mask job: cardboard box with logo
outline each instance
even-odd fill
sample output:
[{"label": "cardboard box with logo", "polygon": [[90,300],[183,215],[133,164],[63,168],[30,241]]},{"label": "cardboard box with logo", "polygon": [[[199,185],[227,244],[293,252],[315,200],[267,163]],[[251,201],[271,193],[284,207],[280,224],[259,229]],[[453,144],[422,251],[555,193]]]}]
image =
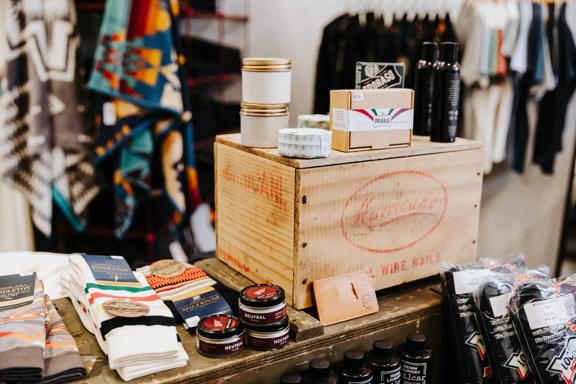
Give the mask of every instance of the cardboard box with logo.
[{"label": "cardboard box with logo", "polygon": [[330,127],[333,132],[332,143],[333,149],[346,152],[410,146],[412,142],[412,136],[414,109],[414,91],[410,89],[399,88],[395,89],[334,90],[330,91]]},{"label": "cardboard box with logo", "polygon": [[369,271],[377,290],[437,274],[442,261],[460,263],[474,260],[476,255],[482,181],[482,152],[480,143],[459,139],[454,143],[432,143],[427,139],[416,136],[411,147],[358,152],[333,151],[329,158],[304,160],[280,157],[276,149],[259,149],[242,147],[239,134],[218,136],[215,145],[217,258],[255,282],[271,282],[284,287],[289,303],[299,309],[312,306],[312,284],[315,280],[358,271]]}]

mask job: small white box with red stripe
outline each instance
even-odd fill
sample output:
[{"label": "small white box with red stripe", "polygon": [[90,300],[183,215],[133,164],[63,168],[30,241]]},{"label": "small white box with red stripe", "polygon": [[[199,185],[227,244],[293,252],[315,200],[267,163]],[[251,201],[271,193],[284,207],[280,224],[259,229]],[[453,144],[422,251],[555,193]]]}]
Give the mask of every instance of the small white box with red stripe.
[{"label": "small white box with red stripe", "polygon": [[412,133],[414,113],[413,106],[414,91],[410,89],[381,89],[377,90],[331,90],[330,126],[333,131],[333,149],[347,152],[352,151],[389,148],[393,147],[410,146],[412,141]]}]

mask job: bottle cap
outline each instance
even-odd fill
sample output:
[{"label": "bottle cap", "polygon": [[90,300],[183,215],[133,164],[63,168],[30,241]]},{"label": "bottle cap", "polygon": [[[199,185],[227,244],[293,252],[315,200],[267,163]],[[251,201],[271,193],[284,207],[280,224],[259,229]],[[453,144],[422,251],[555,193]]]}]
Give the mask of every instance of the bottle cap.
[{"label": "bottle cap", "polygon": [[345,351],[344,360],[344,364],[347,369],[358,369],[362,367],[363,366],[364,354],[362,351],[358,350],[351,350],[346,352]]},{"label": "bottle cap", "polygon": [[422,44],[421,59],[429,62],[433,62],[437,60],[438,47],[437,43],[433,42],[423,42]]},{"label": "bottle cap", "polygon": [[319,379],[324,378],[329,376],[330,370],[330,363],[327,359],[319,358],[318,359],[314,359],[310,361],[310,373],[315,379]]},{"label": "bottle cap", "polygon": [[446,42],[440,44],[440,60],[445,62],[452,63],[456,62],[458,58],[458,43],[454,42]]},{"label": "bottle cap", "polygon": [[412,333],[407,336],[406,341],[406,345],[408,350],[415,351],[419,351],[425,349],[427,345],[426,336],[420,333]]},{"label": "bottle cap", "polygon": [[385,359],[393,356],[394,351],[393,350],[393,343],[389,340],[378,340],[373,343],[373,350],[374,356],[380,359]]},{"label": "bottle cap", "polygon": [[282,374],[280,381],[281,384],[296,384],[303,383],[303,379],[301,374],[297,373],[288,373],[283,375]]}]

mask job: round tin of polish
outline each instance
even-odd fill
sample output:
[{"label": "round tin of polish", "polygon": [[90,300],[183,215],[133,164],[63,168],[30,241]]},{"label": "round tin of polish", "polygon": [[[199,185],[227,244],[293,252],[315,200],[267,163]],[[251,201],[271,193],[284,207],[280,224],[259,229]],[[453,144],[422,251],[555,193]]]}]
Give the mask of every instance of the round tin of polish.
[{"label": "round tin of polish", "polygon": [[246,325],[246,334],[247,344],[249,348],[259,350],[273,350],[282,348],[288,344],[290,332],[290,329],[288,317],[285,317],[284,320],[277,324],[266,326],[252,326]]},{"label": "round tin of polish", "polygon": [[244,324],[254,326],[268,326],[277,324],[283,321],[286,317],[286,308],[285,293],[282,287],[271,284],[256,284],[243,289],[240,295],[239,302],[239,308],[240,318]]},{"label": "round tin of polish", "polygon": [[237,317],[229,315],[219,314],[205,317],[201,319],[197,326],[196,334],[197,338],[196,345],[199,353],[207,357],[212,357],[219,358],[232,356],[240,352],[244,349],[244,327]]}]

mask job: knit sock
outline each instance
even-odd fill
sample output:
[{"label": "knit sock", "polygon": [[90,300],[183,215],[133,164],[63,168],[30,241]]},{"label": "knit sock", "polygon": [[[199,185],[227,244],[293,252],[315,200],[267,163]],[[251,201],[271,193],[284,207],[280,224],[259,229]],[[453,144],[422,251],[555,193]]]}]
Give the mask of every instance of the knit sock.
[{"label": "knit sock", "polygon": [[[35,283],[34,293],[30,298],[30,303],[8,309],[0,310],[0,381],[37,381],[42,378],[44,367],[44,360],[43,356],[46,339],[46,327],[45,323],[46,315],[43,286],[41,282],[35,279],[35,273],[32,279]],[[14,278],[18,275],[4,276],[2,278]]]},{"label": "knit sock", "polygon": [[86,375],[85,369],[79,353],[78,348],[74,339],[67,330],[59,314],[51,301],[47,301],[47,308],[48,326],[47,333],[46,346],[44,352],[45,365],[44,376],[41,383],[45,384],[50,383],[62,383],[80,379]]},{"label": "knit sock", "polygon": [[[71,280],[67,287],[76,301],[75,306],[81,318],[85,316],[86,328],[90,329],[92,323],[95,335],[102,349],[108,356],[110,368],[116,370],[123,379],[127,380],[172,368],[186,365],[188,358],[177,338],[174,318],[159,296],[147,285],[141,285],[131,272],[131,282],[96,280],[92,271],[82,255],[71,255],[69,269]],[[103,303],[113,299],[134,301],[144,303],[150,308],[146,315],[134,318],[116,317],[103,310]],[[103,263],[112,258],[108,256],[103,256]],[[83,293],[79,293],[79,286],[83,287]]]},{"label": "knit sock", "polygon": [[215,285],[217,282],[211,278],[201,269],[192,265],[187,265],[186,270],[180,275],[173,277],[161,277],[152,274],[150,265],[138,269],[137,271],[143,274],[149,284],[163,300],[168,301],[173,300],[177,297],[185,296],[200,289]]}]

